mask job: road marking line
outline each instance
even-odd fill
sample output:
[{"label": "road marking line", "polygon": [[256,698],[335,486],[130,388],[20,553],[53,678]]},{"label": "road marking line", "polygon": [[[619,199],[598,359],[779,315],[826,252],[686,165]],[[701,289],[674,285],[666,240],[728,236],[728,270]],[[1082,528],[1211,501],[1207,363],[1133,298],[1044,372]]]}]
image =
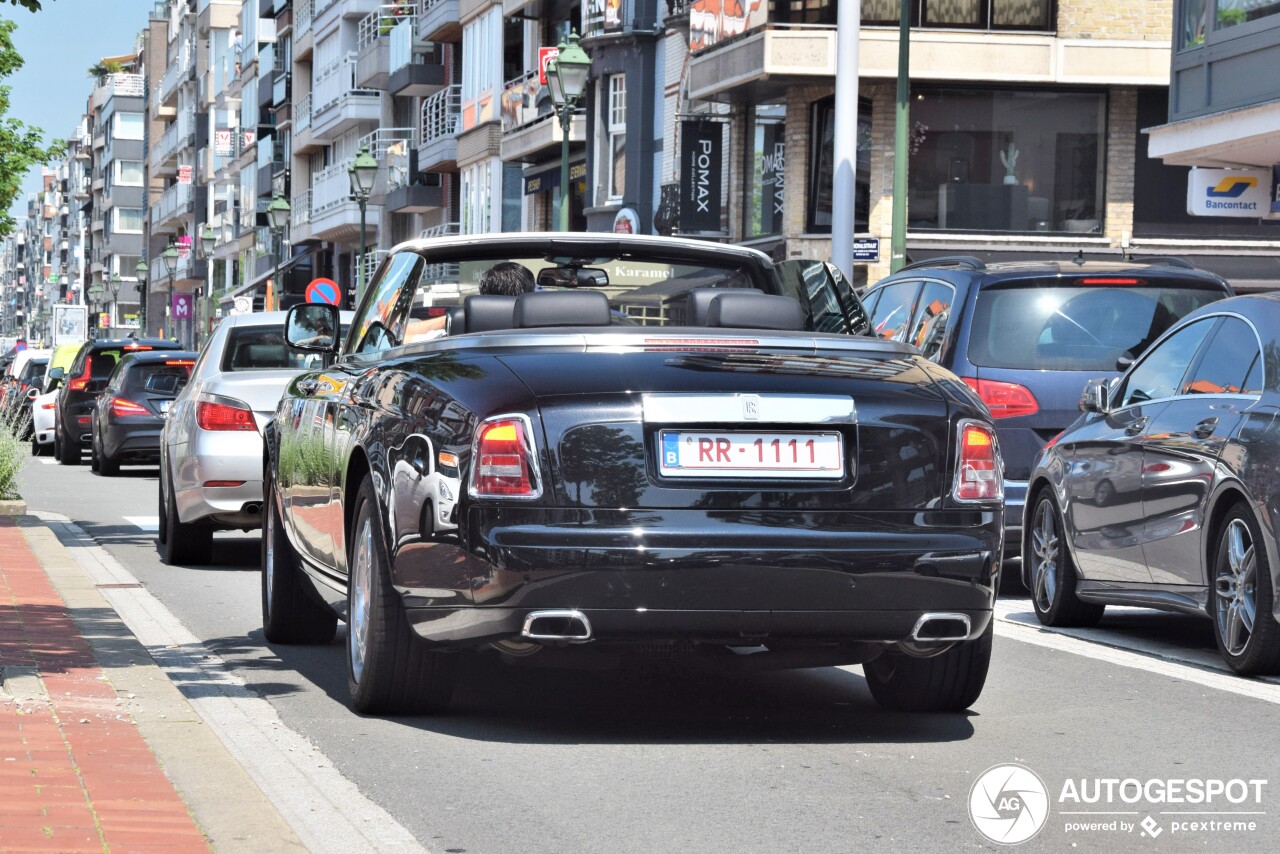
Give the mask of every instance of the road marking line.
[{"label": "road marking line", "polygon": [[47,465],[55,465],[59,462],[55,459],[41,457],[37,458],[37,462]]},{"label": "road marking line", "polygon": [[[193,634],[156,597],[142,587],[99,587],[99,591],[160,667],[285,818],[310,851],[425,851],[422,845],[384,809],[366,797],[309,740],[284,724],[273,706],[254,692]],[[61,514],[33,511],[65,543],[76,546],[68,550],[86,573],[99,585],[139,584],[135,577],[80,527]]]},{"label": "road marking line", "polygon": [[1173,678],[1207,687],[1280,705],[1280,680],[1275,677],[1256,679],[1239,676],[1225,669],[1225,665],[1210,666],[1200,661],[1207,656],[1199,651],[1185,650],[1155,642],[1134,642],[1119,638],[1103,629],[1055,629],[1041,625],[1032,612],[1027,622],[1030,603],[997,601],[995,634],[1018,641]]},{"label": "road marking line", "polygon": [[145,532],[150,532],[154,533],[159,531],[159,516],[149,516],[145,517],[139,516],[126,516],[122,518],[127,522]]}]

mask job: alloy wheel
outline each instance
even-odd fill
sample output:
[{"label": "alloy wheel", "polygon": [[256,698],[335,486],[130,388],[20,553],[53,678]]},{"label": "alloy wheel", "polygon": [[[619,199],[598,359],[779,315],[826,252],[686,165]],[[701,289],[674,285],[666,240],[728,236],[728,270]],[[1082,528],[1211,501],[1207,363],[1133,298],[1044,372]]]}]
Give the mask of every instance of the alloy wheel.
[{"label": "alloy wheel", "polygon": [[356,545],[350,580],[351,594],[349,621],[349,654],[352,677],[358,685],[362,677],[368,648],[372,604],[373,542],[372,526],[368,513],[360,516],[356,539]]},{"label": "alloy wheel", "polygon": [[1232,656],[1242,655],[1253,633],[1256,616],[1256,557],[1253,539],[1249,527],[1244,520],[1238,518],[1231,521],[1226,532],[1227,548],[1225,565],[1219,564],[1215,585],[1216,624],[1223,647]]},{"label": "alloy wheel", "polygon": [[1033,593],[1037,606],[1043,611],[1050,610],[1057,595],[1059,552],[1060,546],[1056,523],[1056,515],[1050,500],[1043,500],[1038,506],[1032,530],[1032,550],[1035,557],[1033,584]]}]

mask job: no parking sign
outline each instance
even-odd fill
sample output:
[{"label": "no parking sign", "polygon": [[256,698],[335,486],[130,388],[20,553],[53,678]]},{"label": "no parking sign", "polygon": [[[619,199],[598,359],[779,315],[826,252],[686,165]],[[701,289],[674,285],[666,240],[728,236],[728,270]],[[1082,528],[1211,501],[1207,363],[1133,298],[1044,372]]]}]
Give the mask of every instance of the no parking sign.
[{"label": "no parking sign", "polygon": [[326,278],[316,278],[305,288],[305,300],[310,303],[325,303],[339,306],[341,297],[339,288],[333,280]]}]

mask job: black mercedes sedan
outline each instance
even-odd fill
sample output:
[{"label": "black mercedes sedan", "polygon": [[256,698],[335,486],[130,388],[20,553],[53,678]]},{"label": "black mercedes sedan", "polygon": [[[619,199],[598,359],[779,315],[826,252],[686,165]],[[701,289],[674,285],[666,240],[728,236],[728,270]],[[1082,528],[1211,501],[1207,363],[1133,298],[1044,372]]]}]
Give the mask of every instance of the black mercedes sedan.
[{"label": "black mercedes sedan", "polygon": [[199,353],[190,351],[152,350],[127,353],[116,365],[94,404],[90,435],[91,470],[103,476],[115,476],[123,463],[159,463],[160,438],[166,412],[188,380]]},{"label": "black mercedes sedan", "polygon": [[[823,262],[773,262],[756,250],[684,240],[597,234],[502,235],[431,239],[401,245],[384,261],[360,302],[345,344],[337,342],[338,316],[333,306],[297,305],[285,321],[289,344],[337,355],[331,366],[302,374],[288,386],[265,433],[262,599],[265,636],[272,643],[328,643],[340,618],[348,622],[346,668],[354,707],[365,714],[439,710],[448,705],[455,673],[479,650],[512,663],[595,666],[644,660],[739,670],[862,664],[874,698],[887,708],[950,712],[972,705],[983,688],[991,651],[991,613],[1003,539],[1000,458],[988,410],[966,385],[907,345],[864,336],[865,316],[850,290]],[[447,335],[421,311],[440,292],[465,296],[448,314]]]},{"label": "black mercedes sedan", "polygon": [[1044,448],[1034,467],[1026,507],[1023,574],[1040,622],[1053,626],[1096,625],[1108,604],[1137,605],[1206,616],[1213,621],[1218,648],[1230,667],[1241,674],[1280,674],[1280,627],[1275,593],[1280,576],[1275,523],[1280,506],[1280,336],[1280,296],[1241,296],[1204,306],[1171,328],[1120,379],[1090,381],[1079,404],[1083,414]]}]

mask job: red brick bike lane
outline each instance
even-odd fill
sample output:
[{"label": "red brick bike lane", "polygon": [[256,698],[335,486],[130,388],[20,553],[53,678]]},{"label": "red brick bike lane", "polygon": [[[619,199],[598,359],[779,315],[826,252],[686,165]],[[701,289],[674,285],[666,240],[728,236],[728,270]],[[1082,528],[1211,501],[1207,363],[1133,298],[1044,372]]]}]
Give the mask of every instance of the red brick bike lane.
[{"label": "red brick bike lane", "polygon": [[[206,839],[130,717],[121,712],[119,697],[29,544],[11,518],[0,518],[0,666],[4,672],[6,691],[0,695],[0,851],[186,852],[210,850]],[[12,691],[16,685],[42,685],[43,691]]]}]

